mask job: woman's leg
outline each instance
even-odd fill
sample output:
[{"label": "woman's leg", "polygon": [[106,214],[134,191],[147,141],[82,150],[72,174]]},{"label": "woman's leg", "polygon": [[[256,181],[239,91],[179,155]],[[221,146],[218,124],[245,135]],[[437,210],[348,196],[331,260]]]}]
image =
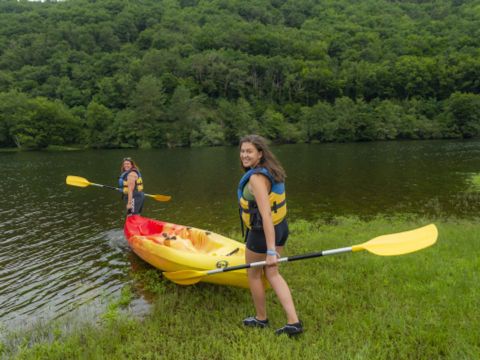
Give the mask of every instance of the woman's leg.
[{"label": "woman's leg", "polygon": [[[263,271],[263,267],[256,267],[247,269],[249,283],[250,289],[256,312],[256,318],[259,320],[267,320],[266,306],[266,302],[265,289],[262,279]],[[246,262],[249,263],[261,261],[265,260],[265,254],[257,253],[250,250],[246,248]]]},{"label": "woman's leg", "polygon": [[[277,264],[277,266],[265,266],[265,274],[268,280],[280,301],[286,313],[287,317],[287,324],[293,324],[299,322],[298,316],[297,316],[291,293],[287,283],[286,282],[279,272],[279,268]],[[284,247],[276,247],[277,252],[280,254]]]}]

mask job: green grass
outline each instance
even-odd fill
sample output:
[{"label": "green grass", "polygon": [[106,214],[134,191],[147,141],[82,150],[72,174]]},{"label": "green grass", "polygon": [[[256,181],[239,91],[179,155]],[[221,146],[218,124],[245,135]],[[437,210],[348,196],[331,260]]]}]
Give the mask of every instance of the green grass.
[{"label": "green grass", "polygon": [[468,176],[467,181],[469,185],[469,191],[472,192],[479,192],[480,190],[480,174],[478,173],[473,173]]},{"label": "green grass", "polygon": [[[444,220],[436,222],[440,235],[437,245],[416,253],[397,257],[381,257],[365,252],[314,259],[281,265],[283,273],[291,288],[300,318],[304,321],[306,332],[296,339],[275,336],[273,331],[285,323],[283,311],[271,290],[268,296],[269,317],[272,327],[266,330],[244,329],[240,321],[246,316],[254,313],[248,290],[203,284],[187,287],[178,286],[162,279],[158,271],[146,270],[135,278],[133,289],[127,289],[107,312],[111,316],[102,316],[97,324],[89,324],[64,334],[55,329],[43,340],[32,341],[31,335],[24,334],[26,340],[14,349],[6,343],[0,345],[4,358],[32,359],[287,359],[480,359],[480,287],[478,250],[480,243],[480,225],[474,221]],[[376,236],[412,229],[429,223],[425,219],[398,217],[372,219],[367,221],[351,218],[336,218],[330,221],[309,222],[299,221],[291,224],[291,235],[287,248],[289,255],[342,247],[364,242]],[[139,292],[150,294],[155,304],[151,312],[145,319],[137,319],[125,312],[117,311]]]}]

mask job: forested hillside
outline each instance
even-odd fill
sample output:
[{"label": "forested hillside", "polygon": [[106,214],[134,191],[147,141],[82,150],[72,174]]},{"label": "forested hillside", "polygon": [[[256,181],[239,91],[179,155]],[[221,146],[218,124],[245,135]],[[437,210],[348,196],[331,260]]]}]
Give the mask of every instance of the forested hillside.
[{"label": "forested hillside", "polygon": [[45,3],[4,0],[0,2],[0,147],[42,148],[51,145],[77,144],[92,147],[150,147],[236,144],[243,134],[257,132],[279,143],[477,137],[480,133],[480,1],[306,0],[73,0]]}]

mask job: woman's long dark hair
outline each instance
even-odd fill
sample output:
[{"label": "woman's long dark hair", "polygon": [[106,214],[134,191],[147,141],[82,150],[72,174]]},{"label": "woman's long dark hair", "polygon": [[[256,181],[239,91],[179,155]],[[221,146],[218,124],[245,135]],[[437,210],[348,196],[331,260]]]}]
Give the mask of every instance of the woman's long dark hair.
[{"label": "woman's long dark hair", "polygon": [[123,165],[125,161],[126,161],[130,162],[132,166],[132,170],[139,170],[135,162],[132,158],[126,157],[128,158],[124,158],[122,161],[120,170],[122,174],[124,171],[124,165]]},{"label": "woman's long dark hair", "polygon": [[[266,139],[261,136],[257,135],[247,135],[240,140],[239,146],[241,147],[243,143],[250,143],[255,146],[257,150],[262,152],[262,157],[260,160],[259,166],[265,167],[272,175],[276,182],[284,182],[286,177],[285,171],[280,163],[275,156],[270,150]],[[245,168],[242,163],[241,165],[244,170],[248,172],[249,168]]]}]

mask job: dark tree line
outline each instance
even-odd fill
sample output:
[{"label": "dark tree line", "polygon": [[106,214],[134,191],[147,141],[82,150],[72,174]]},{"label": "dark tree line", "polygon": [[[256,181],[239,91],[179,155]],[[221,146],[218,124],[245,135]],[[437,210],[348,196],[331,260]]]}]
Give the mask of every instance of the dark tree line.
[{"label": "dark tree line", "polygon": [[0,4],[0,147],[43,148],[49,145],[77,144],[92,147],[150,147],[236,144],[242,135],[252,132],[260,133],[277,142],[306,142],[363,141],[398,139],[471,138],[480,136],[480,8],[478,1],[466,1],[310,0],[74,0],[40,3],[23,1],[3,0]]}]

